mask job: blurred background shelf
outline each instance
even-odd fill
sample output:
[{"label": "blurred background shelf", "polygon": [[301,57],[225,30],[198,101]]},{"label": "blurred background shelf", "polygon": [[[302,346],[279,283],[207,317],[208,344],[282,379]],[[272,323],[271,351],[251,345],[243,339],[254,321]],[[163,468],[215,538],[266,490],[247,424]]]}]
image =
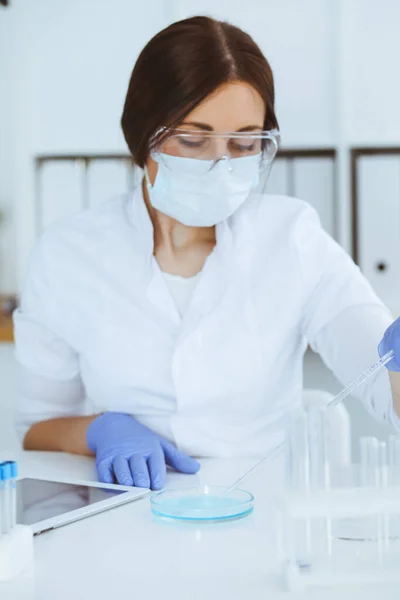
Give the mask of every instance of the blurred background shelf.
[{"label": "blurred background shelf", "polygon": [[0,321],[0,343],[3,342],[13,342],[13,327],[11,318],[7,319],[5,319]]},{"label": "blurred background shelf", "polygon": [[0,295],[0,342],[13,342],[13,331],[12,314],[17,305],[17,300],[16,296],[12,295]]}]

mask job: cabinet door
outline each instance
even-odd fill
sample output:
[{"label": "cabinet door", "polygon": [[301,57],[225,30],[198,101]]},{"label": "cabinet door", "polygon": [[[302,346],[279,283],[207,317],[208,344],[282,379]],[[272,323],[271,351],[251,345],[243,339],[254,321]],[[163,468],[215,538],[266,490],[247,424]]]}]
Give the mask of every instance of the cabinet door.
[{"label": "cabinet door", "polygon": [[130,188],[131,178],[131,161],[118,159],[110,160],[103,159],[101,160],[91,160],[88,167],[87,180],[88,206],[94,206],[108,199],[124,193]]},{"label": "cabinet door", "polygon": [[273,194],[288,194],[310,203],[318,212],[322,225],[329,234],[335,237],[336,233],[335,210],[335,184],[334,159],[322,157],[320,158],[300,157],[286,158],[277,158],[272,167],[266,192]]},{"label": "cabinet door", "polygon": [[75,160],[77,161],[49,161],[44,163],[40,169],[38,176],[38,184],[36,204],[37,214],[37,225],[39,234],[44,229],[59,220],[72,215],[82,210],[83,192],[83,185],[85,174],[85,167],[83,161]]},{"label": "cabinet door", "polygon": [[327,232],[334,237],[336,236],[335,215],[335,193],[334,164],[333,159],[327,158],[298,158],[294,160],[294,190],[295,196],[310,203],[317,211],[321,220],[322,225]]},{"label": "cabinet door", "polygon": [[400,315],[400,155],[398,156],[367,156],[359,158],[357,172],[358,194],[358,241],[359,263],[362,270],[382,299],[396,315]]},{"label": "cabinet door", "polygon": [[277,194],[290,195],[291,192],[289,188],[288,162],[285,158],[281,158],[277,157],[274,161],[269,175],[268,182],[266,188],[267,193],[272,194]]},{"label": "cabinet door", "polygon": [[141,171],[133,167],[130,159],[117,159],[91,159],[86,162],[82,160],[66,160],[58,161],[48,160],[42,166],[38,174],[37,205],[37,224],[39,233],[44,229],[59,220],[96,205],[108,199],[132,190],[141,180]]}]

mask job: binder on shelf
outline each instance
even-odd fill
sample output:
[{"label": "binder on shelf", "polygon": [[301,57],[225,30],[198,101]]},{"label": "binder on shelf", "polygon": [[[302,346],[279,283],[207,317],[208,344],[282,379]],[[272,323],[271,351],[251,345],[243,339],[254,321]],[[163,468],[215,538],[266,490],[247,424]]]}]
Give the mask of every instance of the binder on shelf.
[{"label": "binder on shelf", "polygon": [[359,266],[380,297],[396,316],[400,315],[400,150],[398,155],[392,154],[365,155],[358,158],[356,171],[357,183],[357,252]]}]

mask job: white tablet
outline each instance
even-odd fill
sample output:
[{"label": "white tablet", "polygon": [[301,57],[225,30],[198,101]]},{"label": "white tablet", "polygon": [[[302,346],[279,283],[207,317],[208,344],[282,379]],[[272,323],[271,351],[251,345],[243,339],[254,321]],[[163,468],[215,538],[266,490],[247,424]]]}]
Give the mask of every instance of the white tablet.
[{"label": "white tablet", "polygon": [[34,534],[38,534],[76,521],[115,507],[141,498],[151,491],[146,489],[75,480],[49,480],[36,478],[22,478],[17,481],[17,523],[31,526]]}]

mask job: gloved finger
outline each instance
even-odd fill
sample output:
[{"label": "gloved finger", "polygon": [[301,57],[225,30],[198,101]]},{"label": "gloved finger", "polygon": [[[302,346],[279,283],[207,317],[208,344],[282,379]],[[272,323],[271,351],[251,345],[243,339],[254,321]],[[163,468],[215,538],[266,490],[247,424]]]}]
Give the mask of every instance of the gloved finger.
[{"label": "gloved finger", "polygon": [[144,488],[150,488],[150,478],[146,461],[142,455],[138,454],[134,454],[129,460],[129,465],[134,486]]},{"label": "gloved finger", "polygon": [[114,483],[114,477],[112,467],[112,462],[109,460],[103,460],[96,463],[97,473],[99,481],[105,483]]},{"label": "gloved finger", "polygon": [[[391,350],[396,351],[396,349],[392,345],[390,337],[390,329],[381,341],[378,346],[378,352],[381,358],[382,357]],[[390,362],[386,364],[386,368],[390,371],[394,371],[399,372],[400,370],[399,357],[395,351],[395,356]]]},{"label": "gloved finger", "polygon": [[113,468],[114,475],[117,482],[122,485],[129,486],[133,486],[133,481],[129,464],[128,459],[127,459],[120,455],[117,455],[114,459],[112,464]]},{"label": "gloved finger", "polygon": [[200,468],[200,464],[197,460],[178,450],[174,445],[167,441],[163,441],[161,444],[164,451],[165,457],[167,464],[176,470],[183,473],[188,474],[193,474],[197,473]]},{"label": "gloved finger", "polygon": [[166,466],[164,454],[163,449],[158,443],[156,449],[150,455],[147,460],[148,468],[150,476],[151,484],[151,489],[158,490],[163,488],[165,484],[166,476]]}]

